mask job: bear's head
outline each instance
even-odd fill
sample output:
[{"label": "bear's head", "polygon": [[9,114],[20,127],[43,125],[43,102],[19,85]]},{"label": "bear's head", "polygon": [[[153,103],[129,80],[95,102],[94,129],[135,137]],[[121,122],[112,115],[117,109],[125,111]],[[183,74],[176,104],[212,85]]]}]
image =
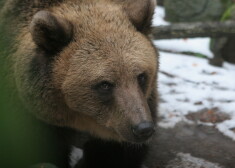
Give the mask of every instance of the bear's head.
[{"label": "bear's head", "polygon": [[157,52],[145,33],[151,19],[154,7],[154,0],[123,0],[119,1],[103,0],[96,1],[89,0],[78,3],[72,1],[47,10],[40,11],[35,14],[30,25],[30,35],[33,45],[24,46],[32,56],[28,60],[34,60],[33,68],[38,67],[34,72],[34,78],[37,78],[37,83],[31,84],[32,89],[27,90],[31,92],[29,101],[34,101],[32,97],[37,94],[37,101],[41,101],[41,103],[32,103],[36,112],[38,117],[50,123],[71,127],[83,131],[87,131],[101,138],[112,139],[120,141],[139,142],[145,142],[153,133],[155,128],[156,116],[156,80],[158,65]]}]

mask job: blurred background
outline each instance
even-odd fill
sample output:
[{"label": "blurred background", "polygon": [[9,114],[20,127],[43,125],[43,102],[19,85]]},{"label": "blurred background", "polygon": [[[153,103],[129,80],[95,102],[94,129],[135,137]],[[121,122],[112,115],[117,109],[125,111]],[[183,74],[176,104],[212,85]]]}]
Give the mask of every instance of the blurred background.
[{"label": "blurred background", "polygon": [[[205,109],[217,109],[212,111],[219,111],[224,112],[234,119],[235,113],[235,71],[235,38],[234,33],[235,3],[231,0],[178,0],[174,1],[170,0],[162,0],[156,9],[153,21],[153,41],[160,53],[160,87],[159,91],[162,92],[162,107],[167,109],[162,110],[164,114],[168,111],[174,115],[184,115],[194,111]],[[166,102],[171,102],[165,106]],[[234,139],[234,136],[230,136]]]},{"label": "blurred background", "polygon": [[215,167],[234,167],[235,149],[235,44],[235,0],[159,0],[155,13],[153,21],[153,41],[159,51],[160,55],[159,90],[160,97],[159,114],[159,135],[154,139],[155,143],[152,153],[154,159],[150,159],[150,165],[153,167],[179,167],[184,168],[188,167],[192,168],[204,167],[202,168]]}]

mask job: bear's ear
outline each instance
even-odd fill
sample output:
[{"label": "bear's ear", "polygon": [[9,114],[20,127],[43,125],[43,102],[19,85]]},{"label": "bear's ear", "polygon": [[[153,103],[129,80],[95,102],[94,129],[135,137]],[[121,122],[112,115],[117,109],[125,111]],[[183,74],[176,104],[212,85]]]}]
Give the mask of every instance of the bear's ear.
[{"label": "bear's ear", "polygon": [[38,11],[34,16],[30,25],[30,32],[32,36],[33,40],[38,47],[49,52],[57,52],[61,50],[64,46],[68,44],[72,37],[72,24],[68,21],[65,19],[58,17],[47,11]]},{"label": "bear's ear", "polygon": [[157,1],[155,0],[114,0],[117,1],[121,1],[122,5],[130,20],[137,29],[137,30],[142,32],[147,34],[150,29],[152,18],[156,4]]}]

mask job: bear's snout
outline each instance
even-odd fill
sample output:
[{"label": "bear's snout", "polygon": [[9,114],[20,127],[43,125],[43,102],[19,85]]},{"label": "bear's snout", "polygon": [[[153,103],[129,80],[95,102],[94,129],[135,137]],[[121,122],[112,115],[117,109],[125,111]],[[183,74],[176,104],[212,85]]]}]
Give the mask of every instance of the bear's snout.
[{"label": "bear's snout", "polygon": [[150,137],[151,137],[154,132],[155,131],[153,122],[141,122],[140,124],[133,126],[132,127],[132,131],[136,139],[141,140],[139,141],[144,141],[148,139]]},{"label": "bear's snout", "polygon": [[148,103],[148,98],[144,95],[143,91],[139,89],[138,85],[131,85],[130,87],[126,88],[117,88],[116,93],[116,100],[117,108],[115,109],[120,109],[113,113],[116,116],[112,118],[114,122],[117,118],[121,118],[117,124],[116,124],[112,126],[124,140],[135,143],[143,143],[149,139],[153,134],[155,131],[155,125],[151,110]]}]

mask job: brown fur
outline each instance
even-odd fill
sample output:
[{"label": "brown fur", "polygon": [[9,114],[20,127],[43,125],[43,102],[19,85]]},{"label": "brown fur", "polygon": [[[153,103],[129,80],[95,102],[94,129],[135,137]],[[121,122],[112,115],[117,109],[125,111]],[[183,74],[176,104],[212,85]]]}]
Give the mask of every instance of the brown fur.
[{"label": "brown fur", "polygon": [[[154,1],[149,0],[123,0],[119,1],[115,0],[68,0],[63,2],[53,1],[55,5],[35,8],[31,13],[24,9],[28,15],[20,16],[26,19],[25,23],[21,24],[20,33],[17,40],[17,51],[14,55],[15,63],[15,73],[18,89],[22,98],[29,110],[34,113],[37,117],[51,124],[59,126],[64,126],[88,132],[96,136],[107,139],[135,142],[135,140],[131,134],[131,126],[139,123],[143,121],[156,121],[156,109],[154,109],[156,102],[156,74],[158,67],[157,53],[150,40],[146,37],[149,27],[154,7]],[[103,103],[91,87],[102,81],[110,81],[115,83],[114,99],[105,105]],[[139,86],[137,80],[137,75],[144,73],[148,75],[146,90],[143,92]],[[29,6],[34,5],[44,4],[45,1],[33,0]],[[58,33],[48,39],[46,31]],[[35,13],[42,10],[42,13]],[[30,32],[28,25],[30,22]]]}]

